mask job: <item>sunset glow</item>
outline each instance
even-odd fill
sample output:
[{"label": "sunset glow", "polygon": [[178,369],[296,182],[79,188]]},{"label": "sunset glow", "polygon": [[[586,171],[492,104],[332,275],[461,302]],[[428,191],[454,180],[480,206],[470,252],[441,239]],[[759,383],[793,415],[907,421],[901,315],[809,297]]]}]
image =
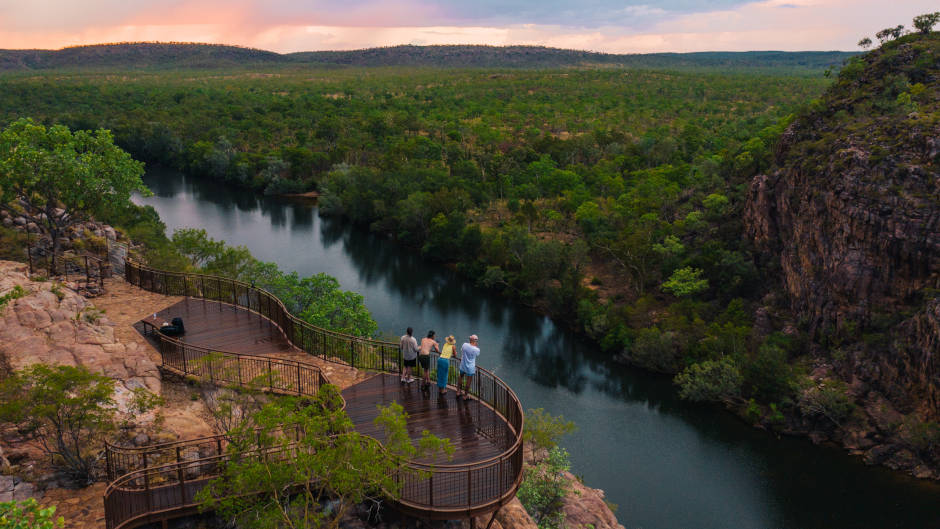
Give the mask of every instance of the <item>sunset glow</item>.
[{"label": "sunset glow", "polygon": [[872,0],[771,0],[753,3],[730,0],[703,3],[679,0],[620,2],[608,0],[590,0],[582,9],[565,2],[482,1],[474,2],[415,0],[332,0],[297,2],[282,0],[176,0],[157,2],[138,0],[90,0],[86,2],[47,0],[20,2],[0,2],[0,48],[58,48],[77,45],[133,41],[170,41],[233,44],[283,52],[352,49],[403,44],[512,44],[541,45],[619,53],[677,51],[779,49],[784,50],[852,50],[859,39],[889,25],[908,22],[913,16],[936,8],[935,1],[919,0],[891,3]]}]

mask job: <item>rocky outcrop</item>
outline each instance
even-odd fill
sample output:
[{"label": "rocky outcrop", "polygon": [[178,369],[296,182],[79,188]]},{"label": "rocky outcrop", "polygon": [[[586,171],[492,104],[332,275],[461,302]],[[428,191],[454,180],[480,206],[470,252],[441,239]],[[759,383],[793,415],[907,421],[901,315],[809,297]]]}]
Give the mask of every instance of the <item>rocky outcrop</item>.
[{"label": "rocky outcrop", "polygon": [[774,271],[790,303],[789,325],[801,326],[812,339],[809,352],[817,362],[848,383],[862,413],[855,422],[827,436],[865,454],[867,460],[925,475],[920,459],[940,461],[940,439],[926,441],[915,457],[898,420],[882,421],[880,412],[866,403],[879,402],[878,410],[888,409],[905,420],[925,424],[940,421],[940,122],[936,118],[940,109],[940,65],[930,58],[940,53],[938,40],[912,36],[887,44],[846,67],[817,107],[796,119],[779,141],[774,170],[756,177],[750,186],[745,213],[746,231],[760,252],[764,270]]},{"label": "rocky outcrop", "polygon": [[114,324],[101,312],[74,291],[53,281],[34,282],[27,277],[25,264],[0,261],[0,297],[18,286],[26,291],[26,295],[10,302],[0,313],[0,356],[8,367],[17,370],[36,363],[64,365],[80,365],[118,380],[115,397],[119,404],[125,402],[134,388],[143,387],[158,395],[161,390],[160,374],[148,351],[135,342],[125,343],[115,338]]}]

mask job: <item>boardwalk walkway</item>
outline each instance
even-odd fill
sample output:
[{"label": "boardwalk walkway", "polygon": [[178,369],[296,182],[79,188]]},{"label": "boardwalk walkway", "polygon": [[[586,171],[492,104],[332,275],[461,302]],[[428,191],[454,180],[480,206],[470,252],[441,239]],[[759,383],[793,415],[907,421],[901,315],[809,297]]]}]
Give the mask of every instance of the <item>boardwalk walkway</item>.
[{"label": "boardwalk walkway", "polygon": [[[180,341],[157,334],[145,318],[137,327],[155,341],[165,370],[221,383],[238,383],[267,368],[270,391],[312,395],[321,384],[339,382],[349,415],[358,431],[382,441],[383,432],[373,424],[379,406],[399,402],[408,414],[407,426],[411,439],[419,439],[424,430],[450,439],[456,449],[453,459],[445,461],[413,460],[407,466],[423,472],[403,476],[401,496],[394,504],[405,513],[430,519],[456,519],[492,513],[514,496],[522,477],[522,406],[509,388],[491,373],[480,367],[471,387],[472,401],[456,401],[453,386],[445,397],[439,397],[435,387],[425,393],[417,383],[400,384],[398,370],[401,363],[395,344],[347,336],[319,329],[291,316],[276,297],[252,286],[219,277],[169,273],[150,269],[128,261],[125,269],[128,282],[155,293],[188,297],[157,313],[157,321],[183,317],[187,331]],[[105,495],[107,529],[125,529],[190,514],[195,507],[193,496],[218,470],[220,461],[225,459],[225,438],[219,436],[137,448],[109,447],[107,456],[110,485]]]}]

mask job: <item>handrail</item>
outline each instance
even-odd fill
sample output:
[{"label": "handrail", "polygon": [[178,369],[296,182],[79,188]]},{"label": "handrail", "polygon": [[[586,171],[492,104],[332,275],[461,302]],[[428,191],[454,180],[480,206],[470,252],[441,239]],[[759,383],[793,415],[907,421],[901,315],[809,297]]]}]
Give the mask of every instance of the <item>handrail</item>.
[{"label": "handrail", "polygon": [[[515,493],[522,479],[524,417],[521,402],[509,386],[493,373],[479,366],[468,391],[498,415],[510,426],[514,437],[512,445],[501,454],[483,461],[454,465],[430,465],[418,462],[408,462],[408,466],[428,475],[427,479],[405,480],[397,504],[416,513],[428,512],[443,513],[449,516],[469,516],[491,511],[509,500]],[[356,368],[398,374],[402,369],[402,359],[396,343],[349,335],[317,327],[292,315],[280,299],[266,291],[244,282],[218,276],[162,271],[129,260],[125,261],[125,277],[128,282],[143,289],[168,295],[179,295],[221,302],[243,308],[267,318],[277,325],[291,344],[304,352],[327,361],[349,365]],[[435,488],[466,490],[460,498],[443,499],[434,495]],[[187,344],[161,336],[161,344],[175,342],[174,347],[192,347]],[[127,520],[113,526],[109,520],[109,529],[118,529]]]},{"label": "handrail", "polygon": [[[198,377],[213,383],[227,383],[271,392],[313,397],[317,395],[320,387],[330,382],[319,367],[294,360],[221,351],[207,347],[192,345],[159,333],[154,325],[144,321],[145,334],[150,334],[159,340],[159,349],[163,368],[180,375]],[[225,436],[217,435],[188,440],[175,441],[142,447],[122,447],[105,442],[106,469],[108,480],[112,481],[125,472],[146,467],[151,463],[167,458],[165,451],[208,445],[221,454]]]}]

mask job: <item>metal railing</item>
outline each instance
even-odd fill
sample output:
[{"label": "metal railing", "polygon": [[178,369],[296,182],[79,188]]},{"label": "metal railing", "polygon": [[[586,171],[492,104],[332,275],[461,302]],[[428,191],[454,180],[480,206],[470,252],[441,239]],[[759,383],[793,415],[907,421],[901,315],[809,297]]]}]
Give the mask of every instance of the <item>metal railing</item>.
[{"label": "metal railing", "polygon": [[[406,512],[438,518],[473,516],[493,511],[513,497],[522,479],[523,457],[522,435],[524,419],[521,403],[513,391],[498,376],[479,366],[468,390],[483,404],[491,408],[511,427],[512,445],[498,456],[479,462],[448,465],[427,464],[411,461],[405,464],[416,472],[403,473],[400,497],[395,500]],[[221,302],[244,308],[267,318],[278,325],[292,344],[307,353],[328,361],[346,364],[356,368],[397,374],[401,372],[402,362],[398,344],[348,335],[316,327],[292,315],[277,297],[264,290],[243,282],[216,276],[161,271],[128,260],[125,265],[125,277],[128,282],[144,289],[169,295],[179,295]],[[206,348],[197,348],[161,335],[161,355],[174,354],[171,367],[186,372],[193,356],[210,354]],[[163,445],[162,460],[166,460],[166,449],[174,456],[176,451],[199,445],[215,445],[215,457],[222,453],[222,435],[195,440]],[[108,529],[127,527],[135,520],[151,520],[140,514],[127,513],[115,506],[112,515],[108,514]],[[192,500],[181,486],[175,501],[168,496],[161,499],[183,508],[190,504],[179,503]],[[109,504],[108,494],[115,494],[128,479],[108,477],[115,480],[109,487],[105,497],[106,511]],[[145,474],[146,468],[130,469],[115,460],[113,468]],[[151,513],[164,512],[171,508],[170,504],[149,505]],[[209,477],[179,480],[181,484],[206,483]],[[191,465],[195,462],[175,461],[171,465]],[[282,391],[296,391],[299,385],[288,386]],[[211,467],[200,464],[199,468],[217,469],[218,460]],[[227,375],[225,382],[239,383]],[[204,351],[189,354],[189,348]],[[228,372],[240,373],[240,368]],[[453,380],[453,366],[449,378]],[[151,464],[145,459],[143,465]]]}]

